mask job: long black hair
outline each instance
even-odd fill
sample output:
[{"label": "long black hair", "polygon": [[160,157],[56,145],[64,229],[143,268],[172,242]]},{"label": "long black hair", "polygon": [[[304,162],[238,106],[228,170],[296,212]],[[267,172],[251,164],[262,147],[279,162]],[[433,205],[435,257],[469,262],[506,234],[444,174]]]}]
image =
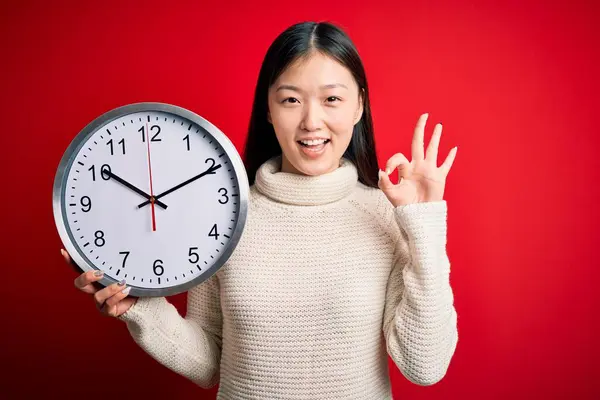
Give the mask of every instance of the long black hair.
[{"label": "long black hair", "polygon": [[303,22],[292,25],[279,35],[270,46],[263,61],[258,78],[243,158],[250,185],[254,183],[257,170],[267,160],[283,152],[277,140],[273,126],[268,120],[268,90],[282,73],[286,67],[299,58],[307,56],[316,50],[336,60],[351,72],[362,94],[364,108],[361,120],[354,126],[351,141],[343,156],[353,162],[357,169],[359,181],[367,186],[378,188],[378,168],[368,87],[364,67],[356,48],[346,33],[336,25],[326,22]]}]

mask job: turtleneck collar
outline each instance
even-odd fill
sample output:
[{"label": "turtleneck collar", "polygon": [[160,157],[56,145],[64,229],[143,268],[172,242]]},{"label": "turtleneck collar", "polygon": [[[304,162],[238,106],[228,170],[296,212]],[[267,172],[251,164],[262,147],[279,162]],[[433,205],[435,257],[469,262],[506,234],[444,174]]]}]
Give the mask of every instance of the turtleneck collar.
[{"label": "turtleneck collar", "polygon": [[268,160],[258,168],[255,178],[255,186],[261,193],[275,201],[288,204],[310,206],[321,205],[337,201],[349,195],[354,189],[357,183],[358,177],[356,168],[352,162],[345,158],[341,158],[339,167],[331,172],[317,176],[309,176],[285,172],[281,172],[281,164],[282,156],[278,155]]}]

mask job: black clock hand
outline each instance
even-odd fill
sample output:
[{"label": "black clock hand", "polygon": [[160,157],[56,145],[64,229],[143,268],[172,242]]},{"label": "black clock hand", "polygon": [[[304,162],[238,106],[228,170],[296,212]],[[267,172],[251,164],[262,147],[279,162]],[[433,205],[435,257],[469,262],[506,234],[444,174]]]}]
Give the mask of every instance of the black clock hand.
[{"label": "black clock hand", "polygon": [[[116,175],[107,169],[102,169],[101,173],[106,175],[139,194],[148,200],[148,204],[150,202],[151,196],[120,177]],[[167,205],[159,201],[158,202],[155,197],[155,204],[165,209],[167,208]]]},{"label": "black clock hand", "polygon": [[[203,172],[181,183],[175,186],[170,189],[155,196],[155,203],[158,204],[156,200],[171,193],[176,190],[177,190],[186,185],[206,175],[210,174],[214,174],[217,169],[221,168],[220,164],[210,168]],[[148,200],[138,205],[138,208],[141,208],[151,203]]]}]

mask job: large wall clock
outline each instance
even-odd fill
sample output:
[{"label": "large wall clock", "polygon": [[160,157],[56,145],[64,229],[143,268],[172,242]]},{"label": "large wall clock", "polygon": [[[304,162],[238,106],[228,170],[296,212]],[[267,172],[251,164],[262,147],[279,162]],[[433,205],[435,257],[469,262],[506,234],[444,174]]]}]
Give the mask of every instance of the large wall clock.
[{"label": "large wall clock", "polygon": [[133,296],[161,296],[177,294],[203,282],[223,266],[234,250],[243,232],[247,214],[249,186],[245,168],[240,156],[231,141],[215,126],[197,114],[177,106],[161,103],[136,103],[117,108],[98,117],[78,133],[65,152],[58,167],[53,188],[53,208],[55,221],[61,240],[75,262],[83,271],[101,269],[106,273],[99,284],[106,285],[125,279]]}]

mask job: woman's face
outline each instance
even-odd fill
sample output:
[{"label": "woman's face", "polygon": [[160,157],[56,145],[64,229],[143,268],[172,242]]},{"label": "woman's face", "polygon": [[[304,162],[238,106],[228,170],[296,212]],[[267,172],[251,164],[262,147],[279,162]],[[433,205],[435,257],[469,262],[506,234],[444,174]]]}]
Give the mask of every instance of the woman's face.
[{"label": "woman's face", "polygon": [[[308,59],[300,59],[289,65],[270,88],[268,97],[269,121],[273,125],[279,143],[283,151],[282,162],[282,172],[289,172],[307,175],[319,175],[333,171],[338,167],[341,158],[350,143],[354,125],[361,119],[363,110],[363,101],[356,83],[349,70],[333,59],[316,51]],[[300,142],[310,140],[305,145]]]}]

